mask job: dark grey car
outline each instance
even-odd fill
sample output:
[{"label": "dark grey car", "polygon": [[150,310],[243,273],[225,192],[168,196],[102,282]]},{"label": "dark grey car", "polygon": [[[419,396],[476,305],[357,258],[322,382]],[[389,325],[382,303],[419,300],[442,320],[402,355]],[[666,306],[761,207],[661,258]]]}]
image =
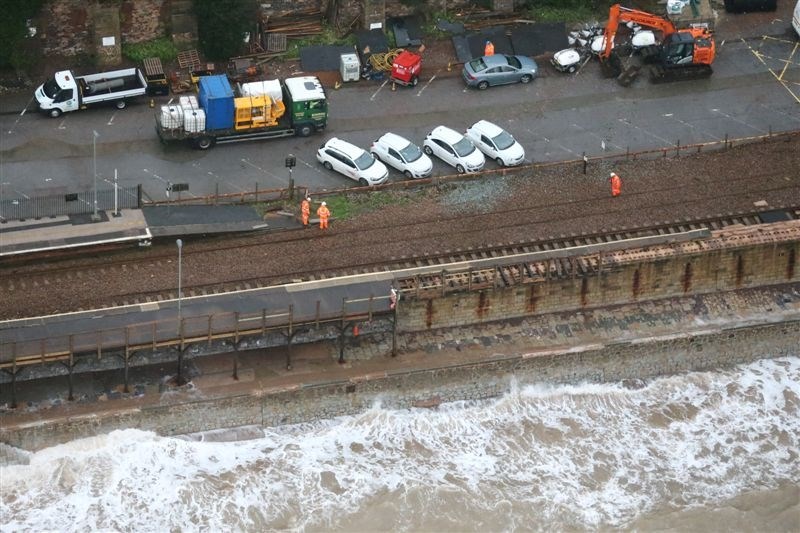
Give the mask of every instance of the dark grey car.
[{"label": "dark grey car", "polygon": [[534,79],[538,72],[538,65],[534,60],[526,56],[496,54],[491,56],[484,56],[465,63],[462,73],[463,78],[467,85],[482,90],[490,86],[514,83],[528,83]]}]

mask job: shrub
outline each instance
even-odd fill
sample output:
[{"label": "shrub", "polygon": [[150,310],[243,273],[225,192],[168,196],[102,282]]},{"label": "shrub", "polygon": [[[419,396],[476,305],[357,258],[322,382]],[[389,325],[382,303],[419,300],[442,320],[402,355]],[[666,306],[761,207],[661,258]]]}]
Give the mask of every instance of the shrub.
[{"label": "shrub", "polygon": [[244,45],[243,39],[246,32],[254,33],[256,28],[257,4],[254,0],[194,0],[194,7],[198,25],[199,45],[205,57],[214,60],[226,60],[234,56],[239,55]]},{"label": "shrub", "polygon": [[144,58],[156,57],[165,61],[174,60],[178,52],[177,48],[173,42],[165,37],[150,41],[132,44],[123,44],[122,49],[123,56],[135,62],[141,62]]}]

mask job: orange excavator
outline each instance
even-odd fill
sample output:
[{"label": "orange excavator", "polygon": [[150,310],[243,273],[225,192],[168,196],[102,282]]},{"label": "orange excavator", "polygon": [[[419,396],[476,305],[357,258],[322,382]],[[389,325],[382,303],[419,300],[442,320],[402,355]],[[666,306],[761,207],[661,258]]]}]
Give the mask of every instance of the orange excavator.
[{"label": "orange excavator", "polygon": [[704,26],[696,26],[679,30],[666,18],[615,4],[610,8],[609,19],[604,31],[604,46],[599,57],[604,74],[608,77],[616,77],[620,85],[629,86],[639,73],[640,67],[634,64],[623,64],[622,52],[615,50],[614,42],[620,23],[632,23],[661,32],[661,44],[647,47],[641,50],[641,55],[645,63],[651,64],[650,79],[655,83],[710,77],[712,70],[711,66],[715,58],[716,48],[714,39],[710,30]]}]

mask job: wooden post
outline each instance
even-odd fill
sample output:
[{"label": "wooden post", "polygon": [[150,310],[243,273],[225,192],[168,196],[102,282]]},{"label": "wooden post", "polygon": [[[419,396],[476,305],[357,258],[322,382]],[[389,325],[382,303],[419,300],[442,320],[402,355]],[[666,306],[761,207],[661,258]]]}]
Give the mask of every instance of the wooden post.
[{"label": "wooden post", "polygon": [[291,358],[292,352],[292,344],[294,332],[293,331],[293,304],[290,304],[289,309],[289,315],[288,332],[287,339],[286,362],[286,368],[288,371],[292,370]]},{"label": "wooden post", "polygon": [[68,401],[74,401],[74,392],[73,375],[74,357],[72,351],[70,353],[68,363],[68,385],[69,389],[68,396]]},{"label": "wooden post", "polygon": [[129,336],[129,327],[126,326],[125,331],[125,341],[124,364],[124,388],[123,390],[125,393],[129,393],[129,359],[130,355]]},{"label": "wooden post", "polygon": [[345,319],[346,315],[346,298],[343,298],[342,301],[341,320],[341,324],[339,330],[339,355],[338,364],[345,364],[344,353],[344,340],[346,328],[346,323]]},{"label": "wooden post", "polygon": [[396,297],[393,313],[393,318],[392,341],[392,349],[391,356],[396,358],[397,354],[397,328],[399,303],[401,298],[399,290]]},{"label": "wooden post", "polygon": [[11,384],[11,406],[12,410],[17,408],[16,389],[16,377],[17,371],[16,342],[12,344],[12,352],[13,362],[11,375],[12,379]]}]

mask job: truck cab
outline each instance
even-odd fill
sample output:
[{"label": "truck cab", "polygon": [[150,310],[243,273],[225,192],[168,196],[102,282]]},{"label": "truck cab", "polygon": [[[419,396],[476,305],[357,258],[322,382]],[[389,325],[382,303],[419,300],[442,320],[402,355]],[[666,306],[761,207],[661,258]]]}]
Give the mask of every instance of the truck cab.
[{"label": "truck cab", "polygon": [[79,109],[79,102],[77,82],[70,71],[61,71],[55,73],[54,77],[49,79],[36,90],[35,94],[39,109],[46,113],[56,117],[65,112],[73,111]]},{"label": "truck cab", "polygon": [[328,106],[325,91],[318,79],[312,76],[305,76],[285,79],[284,83],[287,106],[291,113],[292,123],[297,136],[308,136],[316,131],[323,130],[327,124]]}]

